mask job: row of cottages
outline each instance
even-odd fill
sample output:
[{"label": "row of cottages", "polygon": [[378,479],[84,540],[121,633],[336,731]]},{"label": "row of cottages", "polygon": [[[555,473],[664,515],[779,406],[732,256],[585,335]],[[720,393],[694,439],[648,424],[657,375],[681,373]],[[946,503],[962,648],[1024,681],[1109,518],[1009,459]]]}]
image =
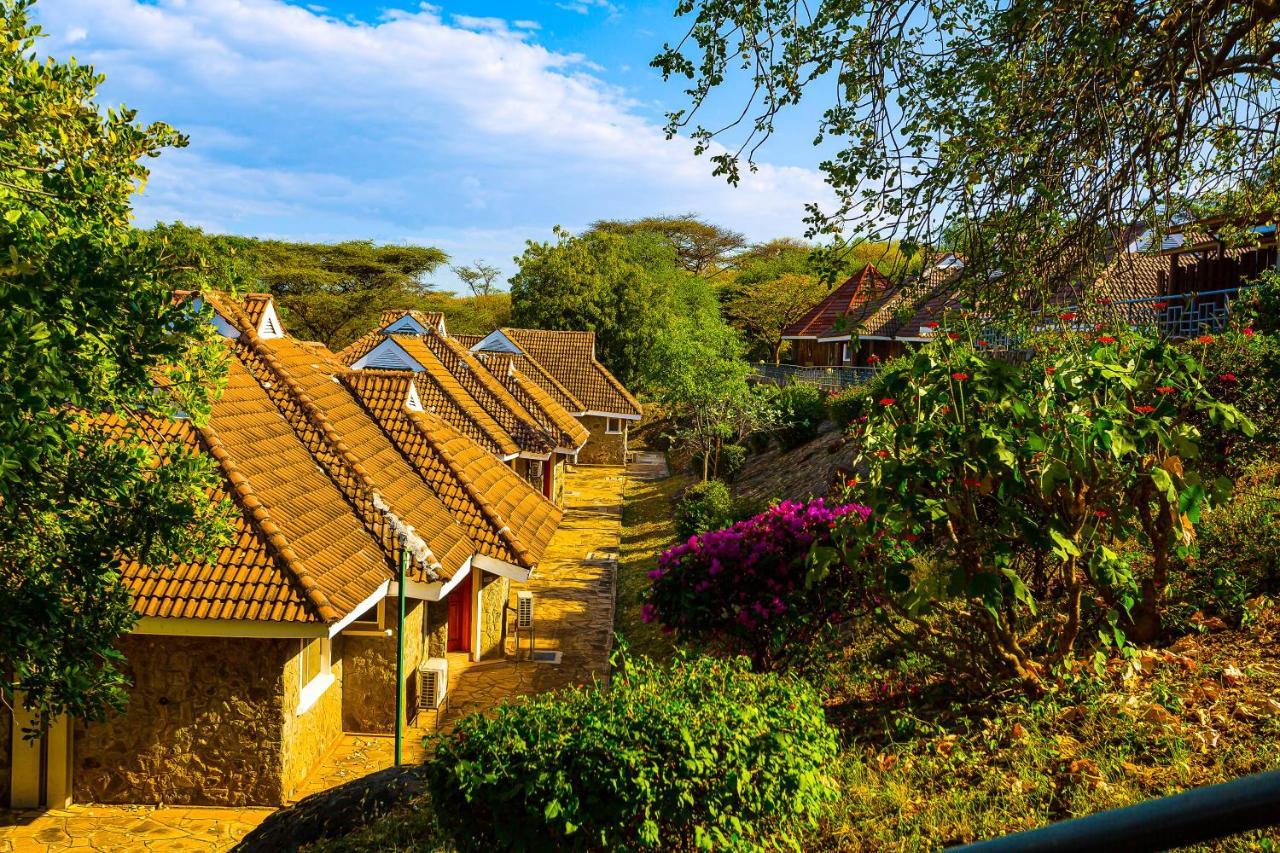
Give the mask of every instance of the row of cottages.
[{"label": "row of cottages", "polygon": [[[1087,293],[1092,319],[1118,320],[1134,325],[1156,325],[1176,337],[1223,327],[1238,288],[1264,270],[1278,267],[1275,229],[1260,229],[1256,245],[1230,248],[1210,230],[1198,228],[1166,236],[1158,248],[1140,236],[1112,259]],[[947,313],[961,309],[960,281],[965,269],[964,257],[946,252],[931,259],[921,274],[897,286],[870,264],[838,286],[783,332],[783,339],[791,342],[793,364],[801,366],[830,367],[869,367],[902,354],[909,345],[927,342]],[[1049,299],[1049,304],[1073,308],[1081,304],[1080,294],[1071,287]]]},{"label": "row of cottages", "polygon": [[[404,353],[404,362],[336,353],[286,335],[269,297],[253,295],[240,302],[208,293],[191,298],[197,307],[208,304],[229,356],[227,384],[206,425],[105,415],[95,419],[110,432],[140,432],[214,458],[223,476],[220,493],[238,509],[234,538],[211,561],[173,566],[121,566],[140,621],[120,642],[131,686],[127,711],[99,725],[61,718],[38,740],[23,739],[31,715],[0,709],[0,804],[23,808],[81,802],[240,805],[277,805],[290,799],[343,732],[390,733],[396,728],[396,648],[404,645],[405,726],[415,721],[419,662],[434,657],[457,663],[503,654],[512,584],[529,579],[563,515],[555,500],[563,459],[582,455],[595,442],[579,378],[598,369],[536,359],[523,349],[491,360],[446,337],[441,319],[406,311],[385,318],[368,355],[388,341]],[[625,422],[605,429],[600,458],[620,459],[628,419],[639,418],[639,407],[625,390],[609,382],[622,402],[605,415]],[[397,633],[397,571],[407,557],[403,635]],[[572,415],[547,388],[572,402]]]}]

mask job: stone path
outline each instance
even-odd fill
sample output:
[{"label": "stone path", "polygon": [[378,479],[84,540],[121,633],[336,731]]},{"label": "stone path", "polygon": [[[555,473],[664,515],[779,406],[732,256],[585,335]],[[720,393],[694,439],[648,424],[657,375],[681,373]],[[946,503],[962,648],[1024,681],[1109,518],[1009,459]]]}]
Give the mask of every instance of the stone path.
[{"label": "stone path", "polygon": [[[516,589],[534,592],[537,649],[562,652],[561,664],[555,665],[527,661],[528,648],[522,636],[521,660],[516,661],[514,642],[509,638],[504,659],[471,663],[462,655],[450,655],[450,704],[441,726],[446,729],[467,712],[490,709],[502,700],[607,678],[613,631],[614,582],[621,531],[621,508],[628,474],[646,476],[643,461],[630,467],[580,466],[566,475],[564,519],[529,584],[512,584],[512,613]],[[176,808],[75,806],[41,813],[0,811],[0,853],[73,849],[116,851],[147,850],[199,851],[228,850],[274,810],[270,809]],[[299,793],[298,799],[392,765],[394,742],[390,736],[344,734]],[[428,729],[419,727],[405,733],[404,760],[421,762],[425,752],[421,742]]]}]

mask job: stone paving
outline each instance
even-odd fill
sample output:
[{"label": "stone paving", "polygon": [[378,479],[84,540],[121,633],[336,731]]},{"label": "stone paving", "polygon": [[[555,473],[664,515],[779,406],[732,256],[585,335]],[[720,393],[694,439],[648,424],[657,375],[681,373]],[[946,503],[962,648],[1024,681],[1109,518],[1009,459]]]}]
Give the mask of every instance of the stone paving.
[{"label": "stone paving", "polygon": [[[613,632],[614,585],[621,530],[621,507],[628,471],[617,466],[580,466],[566,475],[564,518],[533,578],[526,584],[512,584],[512,613],[517,589],[534,592],[536,649],[562,652],[560,665],[529,662],[527,639],[521,636],[520,660],[516,660],[514,638],[509,636],[504,658],[471,663],[462,655],[450,655],[450,702],[439,726],[446,729],[468,712],[488,710],[504,699],[607,679]],[[273,812],[270,808],[152,807],[77,806],[43,812],[0,812],[0,853],[73,849],[113,851],[151,850],[194,851],[227,850]],[[300,798],[392,765],[394,742],[391,736],[344,734],[299,793]],[[434,719],[405,733],[404,760],[414,762],[424,758],[423,736],[436,727]],[[632,467],[631,474],[643,476],[643,463]]]}]

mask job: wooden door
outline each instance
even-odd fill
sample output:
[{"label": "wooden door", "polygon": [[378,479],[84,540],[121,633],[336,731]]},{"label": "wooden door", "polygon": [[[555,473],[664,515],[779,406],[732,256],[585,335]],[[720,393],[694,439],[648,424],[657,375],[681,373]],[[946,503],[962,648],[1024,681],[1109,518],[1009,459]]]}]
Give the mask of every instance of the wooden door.
[{"label": "wooden door", "polygon": [[458,651],[470,651],[472,574],[468,574],[454,589],[448,596],[448,619],[447,650],[451,652]]},{"label": "wooden door", "polygon": [[555,467],[555,458],[553,454],[550,458],[543,462],[543,495],[551,500],[553,493],[553,486]]}]

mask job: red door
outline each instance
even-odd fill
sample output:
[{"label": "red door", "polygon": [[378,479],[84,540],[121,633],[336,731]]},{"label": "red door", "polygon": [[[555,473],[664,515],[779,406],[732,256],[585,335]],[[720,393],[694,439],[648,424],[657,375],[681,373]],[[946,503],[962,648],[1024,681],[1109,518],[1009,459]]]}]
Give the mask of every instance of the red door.
[{"label": "red door", "polygon": [[470,651],[471,620],[471,599],[472,577],[469,573],[454,589],[448,596],[448,618],[447,651]]},{"label": "red door", "polygon": [[543,462],[543,495],[551,500],[553,491],[554,464],[554,455]]}]

